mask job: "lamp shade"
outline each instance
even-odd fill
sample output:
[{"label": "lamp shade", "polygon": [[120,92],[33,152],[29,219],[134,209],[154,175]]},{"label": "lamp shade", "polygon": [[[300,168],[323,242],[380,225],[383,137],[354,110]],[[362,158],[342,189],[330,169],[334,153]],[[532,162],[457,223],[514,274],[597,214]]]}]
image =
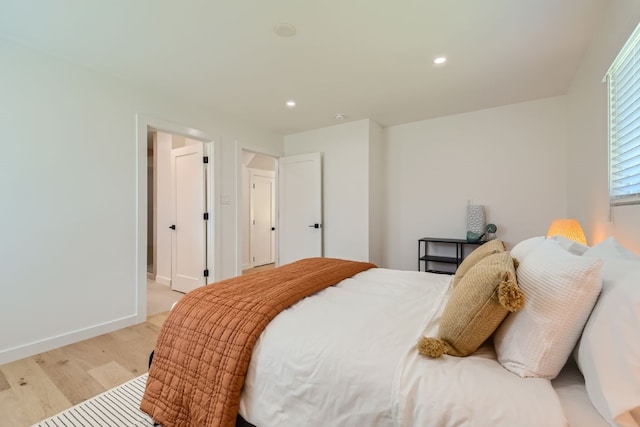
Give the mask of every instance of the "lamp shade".
[{"label": "lamp shade", "polygon": [[547,232],[547,237],[550,237],[558,235],[582,244],[585,245],[587,244],[585,235],[582,228],[576,219],[556,219],[551,224]]}]

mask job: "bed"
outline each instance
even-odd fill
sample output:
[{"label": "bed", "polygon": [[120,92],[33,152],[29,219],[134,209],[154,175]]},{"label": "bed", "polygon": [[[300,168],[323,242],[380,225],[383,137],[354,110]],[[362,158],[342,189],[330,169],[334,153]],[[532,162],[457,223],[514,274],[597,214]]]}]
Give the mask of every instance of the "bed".
[{"label": "bed", "polygon": [[[532,238],[517,244],[505,258],[518,259],[517,280],[526,298],[523,309],[504,313],[486,339],[481,338],[466,357],[451,356],[457,351],[452,343],[439,358],[422,355],[416,345],[421,337],[442,341],[442,326],[461,287],[477,268],[495,255],[493,251],[468,261],[455,276],[421,272],[392,270],[371,266],[308,295],[272,316],[251,344],[236,408],[239,423],[261,427],[306,425],[311,426],[556,426],[589,427],[638,425],[640,358],[637,346],[640,298],[636,281],[640,278],[640,259],[612,239],[590,248],[559,239]],[[234,425],[209,418],[196,420],[185,414],[163,419],[164,408],[168,403],[196,407],[208,402],[206,394],[198,404],[185,403],[184,395],[202,392],[189,389],[193,381],[176,389],[175,382],[186,373],[204,369],[173,355],[175,347],[160,339],[156,351],[164,349],[169,361],[149,372],[160,379],[146,389],[142,409],[165,425]],[[531,287],[532,276],[538,275],[571,289],[567,281],[580,281],[577,293],[552,298],[563,307],[559,328],[549,326],[549,309]],[[611,316],[623,313],[624,338],[611,343],[610,328],[618,326]],[[620,298],[629,303],[629,311],[614,309]],[[207,370],[207,381],[217,381],[221,374]],[[605,351],[597,345],[602,334],[608,342]],[[543,350],[531,345],[527,337],[545,345]],[[550,329],[561,329],[553,338],[546,335]],[[581,301],[578,308],[570,308],[572,299]],[[526,360],[535,355],[538,361]]]}]

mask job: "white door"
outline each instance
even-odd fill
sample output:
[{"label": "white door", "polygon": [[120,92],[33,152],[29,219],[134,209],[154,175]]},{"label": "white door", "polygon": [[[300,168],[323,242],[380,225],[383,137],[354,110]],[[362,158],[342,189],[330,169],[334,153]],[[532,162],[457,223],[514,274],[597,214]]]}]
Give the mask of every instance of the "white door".
[{"label": "white door", "polygon": [[279,158],[278,194],[279,202],[279,243],[278,247],[279,255],[278,263],[282,265],[304,258],[322,256],[322,210],[321,157],[320,152],[302,155]]},{"label": "white door", "polygon": [[204,271],[206,267],[206,222],[204,218],[206,204],[205,183],[205,164],[203,160],[203,144],[199,143],[172,150],[171,158],[172,162],[172,188],[175,212],[172,237],[172,276],[171,289],[185,293],[205,284]]},{"label": "white door", "polygon": [[274,228],[275,224],[274,219],[275,206],[274,193],[274,178],[254,173],[251,180],[251,195],[250,199],[251,229],[250,235],[251,241],[251,263],[253,267],[264,265],[274,262],[275,258],[274,247],[275,249]]}]

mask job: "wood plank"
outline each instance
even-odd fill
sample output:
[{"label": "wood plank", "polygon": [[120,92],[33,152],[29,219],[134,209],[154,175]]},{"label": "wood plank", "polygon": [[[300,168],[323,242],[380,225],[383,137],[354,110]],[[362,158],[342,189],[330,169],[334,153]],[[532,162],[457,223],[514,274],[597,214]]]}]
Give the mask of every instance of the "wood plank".
[{"label": "wood plank", "polygon": [[105,335],[102,339],[110,343],[105,350],[112,360],[116,361],[136,376],[148,371],[148,356],[155,347],[160,328],[154,324],[148,322],[141,324],[132,326],[124,330],[115,331]]},{"label": "wood plank", "polygon": [[148,370],[148,357],[155,344],[160,328],[169,313],[165,312],[157,315],[150,316],[147,322],[117,331],[4,365],[0,365],[0,427],[20,427],[29,426],[70,407],[74,404],[98,394],[104,390],[136,377]]},{"label": "wood plank", "polygon": [[4,375],[0,369],[0,392],[7,390],[11,388],[9,383]]},{"label": "wood plank", "polygon": [[112,360],[109,354],[105,353],[103,340],[100,340],[100,336],[63,347],[68,357],[73,358],[84,370],[88,371],[88,370],[105,364]]},{"label": "wood plank", "polygon": [[110,361],[113,361],[119,364],[132,374],[131,378],[138,376],[148,371],[148,356],[155,343],[155,338],[145,338],[144,340],[136,341],[127,340],[122,338],[116,333],[112,333],[97,337],[102,344],[104,353],[108,356]]},{"label": "wood plank", "polygon": [[36,355],[35,360],[43,371],[48,375],[51,380],[72,404],[76,404],[88,399],[107,390],[93,377],[75,360],[67,355],[64,346],[63,348]]},{"label": "wood plank", "polygon": [[71,406],[70,402],[32,358],[19,360],[2,366],[2,370],[12,389],[0,393],[0,406],[2,414],[2,425],[11,425],[20,426],[31,425],[43,419],[53,415]]},{"label": "wood plank", "polygon": [[110,362],[102,366],[90,370],[88,373],[94,378],[106,389],[112,388],[122,384],[136,377],[136,375],[132,375],[131,372],[116,362]]},{"label": "wood plank", "polygon": [[161,327],[164,322],[168,316],[169,312],[166,312],[151,316],[150,316],[147,321],[148,322],[155,325],[159,327]]}]

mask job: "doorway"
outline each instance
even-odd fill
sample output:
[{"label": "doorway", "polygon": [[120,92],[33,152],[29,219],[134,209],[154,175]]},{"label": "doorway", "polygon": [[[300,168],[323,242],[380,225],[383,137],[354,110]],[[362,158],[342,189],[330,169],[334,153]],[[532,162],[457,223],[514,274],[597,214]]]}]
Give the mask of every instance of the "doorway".
[{"label": "doorway", "polygon": [[[279,157],[258,152],[236,144],[238,182],[242,184],[237,187],[238,208],[237,213],[238,222],[237,235],[237,275],[245,273],[253,267],[253,259],[251,243],[251,228],[253,221],[250,204],[252,187],[250,177],[250,169],[272,170],[275,177],[273,186],[275,197],[272,201],[274,211],[272,233],[275,265],[282,265],[302,258],[323,256],[322,191],[322,180],[321,153],[311,153],[303,155]],[[268,162],[270,166],[264,166],[264,162]]]},{"label": "doorway", "polygon": [[209,169],[208,156],[208,142],[149,128],[147,142],[147,165],[148,169],[147,198],[147,277],[154,282],[169,287],[175,291],[185,293],[207,283],[209,274],[207,254],[209,241],[208,182]]},{"label": "doorway", "polygon": [[262,266],[275,264],[276,258],[276,220],[277,216],[276,189],[276,181],[277,159],[271,156],[242,149],[242,271]]},{"label": "doorway", "polygon": [[[218,211],[213,203],[220,195],[220,166],[221,150],[220,143],[214,138],[195,128],[179,125],[175,123],[137,113],[136,118],[137,135],[136,140],[137,145],[136,158],[137,163],[136,178],[137,182],[136,193],[137,200],[136,219],[136,323],[147,321],[147,281],[149,264],[156,268],[153,262],[148,262],[148,235],[152,235],[154,231],[148,232],[149,222],[148,178],[150,157],[149,148],[149,133],[154,131],[167,133],[203,142],[205,147],[205,152],[209,159],[209,173],[206,179],[207,191],[207,203],[206,207],[209,214],[209,225],[207,229],[207,237],[206,258],[209,269],[209,282],[214,282],[220,278],[220,238],[221,230]],[[157,220],[152,226],[158,228]]]}]

